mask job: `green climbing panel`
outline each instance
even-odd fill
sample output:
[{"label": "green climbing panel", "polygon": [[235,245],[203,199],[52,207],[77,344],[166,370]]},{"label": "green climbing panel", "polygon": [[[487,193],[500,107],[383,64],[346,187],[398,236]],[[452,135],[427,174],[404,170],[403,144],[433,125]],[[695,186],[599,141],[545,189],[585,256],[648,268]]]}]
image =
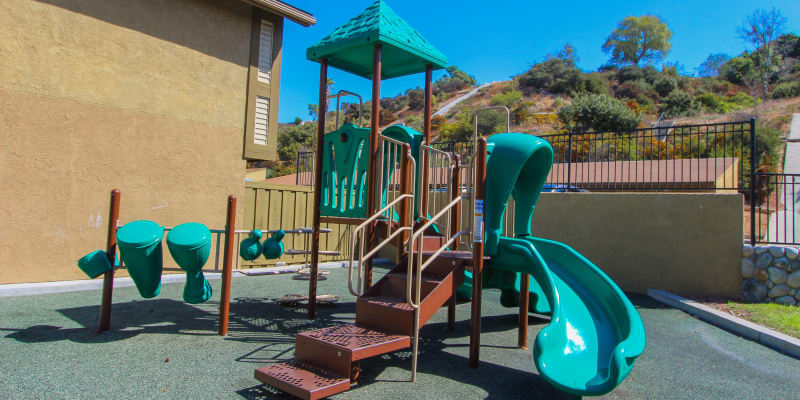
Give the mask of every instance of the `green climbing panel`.
[{"label": "green climbing panel", "polygon": [[342,127],[325,135],[322,154],[322,171],[320,215],[328,217],[366,218],[367,190],[367,184],[369,163],[369,129],[357,127],[349,123],[345,123]]}]

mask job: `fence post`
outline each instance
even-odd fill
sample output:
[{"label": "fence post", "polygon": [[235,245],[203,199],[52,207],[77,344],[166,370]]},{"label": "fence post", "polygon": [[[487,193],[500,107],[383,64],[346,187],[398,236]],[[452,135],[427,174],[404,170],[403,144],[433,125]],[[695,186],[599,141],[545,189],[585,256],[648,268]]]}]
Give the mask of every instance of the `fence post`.
[{"label": "fence post", "polygon": [[568,162],[567,171],[567,184],[566,191],[569,192],[571,191],[571,171],[572,157],[573,137],[572,132],[570,129],[568,132],[568,157],[567,164]]},{"label": "fence post", "polygon": [[296,183],[294,184],[299,185],[300,183],[300,176],[301,172],[300,167],[301,162],[300,161],[302,152],[298,152],[297,155],[296,166],[296,170],[295,174],[296,178]]},{"label": "fence post", "polygon": [[755,128],[756,118],[754,117],[750,119],[750,171],[750,206],[751,210],[750,215],[751,241],[751,245],[755,246],[756,242],[755,221],[755,208],[756,202],[755,200],[756,188],[756,133]]}]

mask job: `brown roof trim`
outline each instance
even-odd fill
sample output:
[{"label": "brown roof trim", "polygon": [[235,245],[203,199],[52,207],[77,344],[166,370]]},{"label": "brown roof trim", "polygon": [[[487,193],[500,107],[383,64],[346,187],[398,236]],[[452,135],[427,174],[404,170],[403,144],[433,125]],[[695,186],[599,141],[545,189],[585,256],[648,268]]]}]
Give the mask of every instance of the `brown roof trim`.
[{"label": "brown roof trim", "polygon": [[314,18],[312,14],[290,5],[282,1],[276,0],[241,0],[247,3],[287,18],[305,27],[316,24],[316,18]]}]

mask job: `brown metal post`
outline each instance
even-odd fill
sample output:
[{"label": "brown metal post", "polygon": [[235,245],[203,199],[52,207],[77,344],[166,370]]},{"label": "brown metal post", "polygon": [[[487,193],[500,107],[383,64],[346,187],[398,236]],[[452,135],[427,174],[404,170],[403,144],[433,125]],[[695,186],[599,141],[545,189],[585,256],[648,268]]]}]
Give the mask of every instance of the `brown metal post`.
[{"label": "brown metal post", "polygon": [[231,285],[233,262],[233,258],[235,251],[234,247],[235,231],[236,207],[237,199],[235,195],[230,195],[228,198],[225,231],[225,237],[223,257],[222,285],[220,299],[220,303],[218,335],[223,336],[227,335],[229,322],[229,317],[231,290]]},{"label": "brown metal post", "polygon": [[[377,193],[376,184],[377,165],[378,149],[380,101],[380,96],[382,69],[382,49],[381,44],[375,44],[374,49],[372,87],[371,116],[370,137],[370,151],[368,181],[367,212],[367,216],[371,216],[376,212],[378,208],[376,204],[379,198]],[[365,269],[364,286],[363,291],[365,292],[371,286],[372,280],[372,258],[366,261]],[[367,227],[367,241],[370,248],[375,244],[375,226],[372,224]]]},{"label": "brown metal post", "polygon": [[[400,191],[402,195],[412,194],[413,190],[411,186],[411,162],[412,158],[409,156],[411,149],[409,144],[405,143],[403,146],[403,150],[401,162]],[[402,227],[409,219],[411,211],[411,199],[405,199],[400,202],[399,225]],[[398,236],[397,246],[398,252],[398,259],[402,258],[401,249],[403,248],[402,244],[408,239],[408,234],[405,232]]]},{"label": "brown metal post", "polygon": [[[456,154],[454,157],[454,162],[452,174],[452,187],[451,200],[455,200],[461,193],[460,164],[460,156]],[[448,316],[447,326],[450,331],[455,330],[456,308],[456,293],[454,291],[448,303]],[[460,207],[457,206],[452,209],[451,214],[450,229],[451,235],[457,234],[460,230]],[[458,243],[456,240],[455,244],[455,248],[457,251]]]},{"label": "brown metal post", "polygon": [[469,364],[471,368],[477,368],[479,363],[479,357],[481,322],[481,310],[482,276],[484,247],[483,240],[483,201],[485,197],[486,153],[486,138],[479,138],[477,143],[475,189],[475,197],[476,209],[481,205],[481,212],[479,216],[476,211],[473,217],[476,221],[473,234],[473,278],[471,312],[470,337],[470,347]]},{"label": "brown metal post", "polygon": [[529,293],[529,274],[523,273],[521,274],[520,289],[520,300],[518,325],[518,347],[521,349],[527,349],[528,323]]},{"label": "brown metal post", "polygon": [[117,189],[113,189],[110,196],[109,219],[108,224],[106,252],[109,262],[112,266],[112,269],[104,274],[102,298],[101,309],[100,324],[98,332],[103,332],[110,329],[110,323],[113,293],[113,283],[115,272],[113,267],[115,262],[117,246],[116,247],[117,240],[116,240],[120,206],[120,191]]},{"label": "brown metal post", "polygon": [[324,58],[320,60],[320,75],[318,109],[318,120],[316,144],[313,196],[313,226],[311,242],[311,258],[307,315],[310,319],[315,317],[317,290],[319,255],[320,229],[321,221],[320,216],[322,168],[322,159],[324,143],[325,125],[325,118],[327,110],[327,80],[328,60]]},{"label": "brown metal post", "polygon": [[[430,146],[431,124],[432,100],[432,72],[433,68],[430,64],[426,65],[425,80],[425,93],[423,119],[423,124],[424,143]],[[419,211],[419,215],[422,219],[427,217],[427,210],[429,182],[428,163],[429,154],[425,153],[424,158],[424,164],[419,168],[422,172],[422,182],[420,186],[421,190],[417,195],[422,195],[421,209]]]}]

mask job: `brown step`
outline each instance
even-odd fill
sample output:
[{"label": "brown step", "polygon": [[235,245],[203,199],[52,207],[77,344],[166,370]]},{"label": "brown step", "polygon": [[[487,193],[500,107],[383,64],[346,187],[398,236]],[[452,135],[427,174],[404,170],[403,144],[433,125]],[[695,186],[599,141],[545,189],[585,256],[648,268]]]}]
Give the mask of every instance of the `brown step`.
[{"label": "brown step", "polygon": [[410,337],[406,335],[398,335],[352,324],[330,327],[296,334],[295,359],[302,362],[313,364],[342,375],[349,376],[353,370],[353,364],[363,359],[410,347]]},{"label": "brown step", "polygon": [[[414,309],[406,303],[406,276],[407,262],[400,262],[362,296],[358,300],[356,306],[356,324],[367,326],[407,335],[413,335],[414,317]],[[424,325],[454,294],[458,286],[464,281],[464,260],[457,258],[439,257],[424,270],[421,282],[420,326]],[[412,295],[416,290],[415,285],[412,289]]]},{"label": "brown step", "polygon": [[256,369],[254,375],[257,380],[297,397],[308,400],[320,399],[349,390],[350,386],[350,377],[341,376],[315,366],[293,360],[288,362],[275,364]]}]

